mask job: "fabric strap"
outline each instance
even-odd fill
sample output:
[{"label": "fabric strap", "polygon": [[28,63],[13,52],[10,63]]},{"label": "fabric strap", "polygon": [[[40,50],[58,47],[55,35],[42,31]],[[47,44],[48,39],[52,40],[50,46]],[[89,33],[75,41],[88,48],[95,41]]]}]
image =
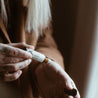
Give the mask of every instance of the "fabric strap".
[{"label": "fabric strap", "polygon": [[7,40],[10,44],[11,42],[11,41],[8,34],[3,22],[1,16],[0,17],[0,27]]}]

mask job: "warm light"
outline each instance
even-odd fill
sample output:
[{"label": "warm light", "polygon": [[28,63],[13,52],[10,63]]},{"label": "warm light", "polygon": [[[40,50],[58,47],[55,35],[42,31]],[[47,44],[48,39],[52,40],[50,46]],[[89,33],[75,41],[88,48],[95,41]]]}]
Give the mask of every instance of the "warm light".
[{"label": "warm light", "polygon": [[88,83],[86,92],[85,97],[86,98],[98,98],[98,19],[97,21],[97,25],[96,29],[97,27],[95,34],[96,32],[95,37],[94,46],[93,44],[94,48],[93,46],[93,54],[91,62],[91,66],[89,76],[88,82],[87,85]]}]

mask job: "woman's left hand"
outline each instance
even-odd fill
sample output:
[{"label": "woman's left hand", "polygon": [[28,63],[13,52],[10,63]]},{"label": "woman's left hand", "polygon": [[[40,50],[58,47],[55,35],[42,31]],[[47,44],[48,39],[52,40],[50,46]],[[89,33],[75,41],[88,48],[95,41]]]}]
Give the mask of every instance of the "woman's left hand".
[{"label": "woman's left hand", "polygon": [[[80,95],[77,88],[76,87],[75,83],[73,81],[70,77],[60,66],[47,64],[46,63],[42,63],[42,65],[41,63],[35,71],[35,73],[39,87],[41,92],[44,97],[45,98],[80,98]],[[64,89],[72,90],[74,87],[77,91],[77,95],[73,97],[74,96],[71,96],[67,95],[64,91]]]}]

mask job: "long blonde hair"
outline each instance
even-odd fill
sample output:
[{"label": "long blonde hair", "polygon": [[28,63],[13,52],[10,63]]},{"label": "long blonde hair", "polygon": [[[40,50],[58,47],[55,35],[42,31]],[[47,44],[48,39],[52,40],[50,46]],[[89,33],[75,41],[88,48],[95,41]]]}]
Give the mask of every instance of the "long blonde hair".
[{"label": "long blonde hair", "polygon": [[[50,21],[51,21],[51,17],[50,4],[50,0],[26,0],[28,1],[27,4],[27,10],[28,8],[27,14],[27,18],[25,24],[25,30],[30,33],[31,32],[33,31],[37,33],[35,34],[38,35],[39,31],[41,31],[46,28],[46,26],[47,28]],[[7,14],[5,6],[5,4],[4,0],[0,0],[1,2],[1,16],[6,26],[7,25],[8,17],[7,19]],[[39,32],[41,33],[43,32]]]}]

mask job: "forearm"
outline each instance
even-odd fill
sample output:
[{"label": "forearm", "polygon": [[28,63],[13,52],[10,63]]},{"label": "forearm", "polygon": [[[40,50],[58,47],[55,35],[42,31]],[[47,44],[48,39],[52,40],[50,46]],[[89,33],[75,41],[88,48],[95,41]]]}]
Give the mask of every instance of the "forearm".
[{"label": "forearm", "polygon": [[63,58],[61,54],[57,48],[51,47],[40,47],[42,48],[37,48],[39,49],[35,50],[43,54],[49,58],[55,61],[64,69],[64,63]]},{"label": "forearm", "polygon": [[43,37],[39,39],[36,47],[35,50],[39,52],[44,54],[45,55],[49,58],[52,59],[61,65],[62,68],[64,68],[64,64],[63,57],[58,49],[58,48],[53,38],[51,32],[53,31],[51,29],[47,29],[43,34]]}]

